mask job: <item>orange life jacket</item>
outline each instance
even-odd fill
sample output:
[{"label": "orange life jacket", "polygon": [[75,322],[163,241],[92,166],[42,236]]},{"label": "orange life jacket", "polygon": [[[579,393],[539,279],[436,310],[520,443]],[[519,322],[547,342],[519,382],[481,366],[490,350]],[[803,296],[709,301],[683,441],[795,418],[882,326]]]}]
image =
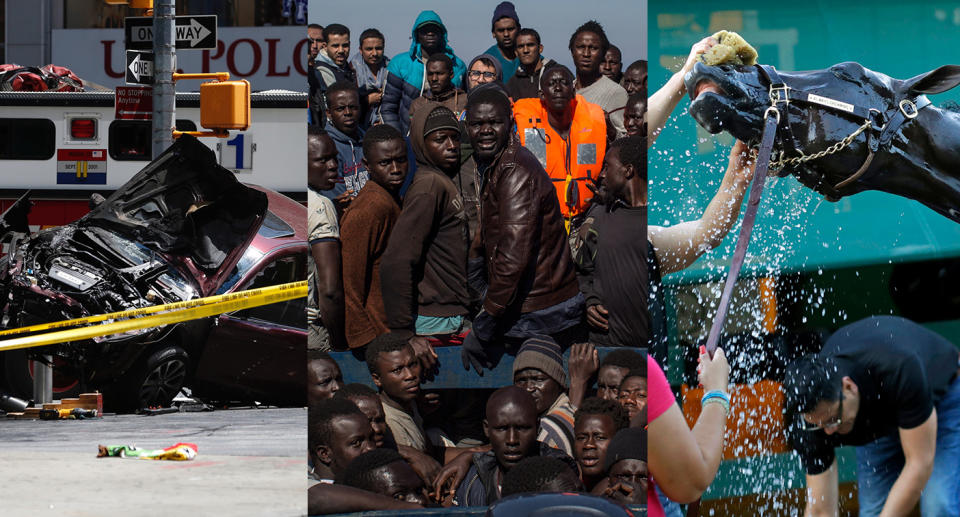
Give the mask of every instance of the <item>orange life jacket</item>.
[{"label": "orange life jacket", "polygon": [[607,136],[604,112],[600,106],[587,101],[580,95],[576,95],[573,119],[566,141],[549,125],[547,110],[538,98],[519,99],[514,105],[514,114],[521,143],[537,157],[554,183],[563,216],[568,220],[586,211],[593,194],[588,185],[598,179],[603,162]]}]

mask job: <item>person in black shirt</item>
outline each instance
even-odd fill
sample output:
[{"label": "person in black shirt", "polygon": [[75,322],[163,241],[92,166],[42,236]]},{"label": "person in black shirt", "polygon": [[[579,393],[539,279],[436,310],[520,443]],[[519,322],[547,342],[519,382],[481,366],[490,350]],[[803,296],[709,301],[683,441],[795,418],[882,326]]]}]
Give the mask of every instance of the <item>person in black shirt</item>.
[{"label": "person in black shirt", "polygon": [[646,265],[647,243],[645,238],[647,197],[646,146],[643,134],[616,140],[606,154],[600,176],[602,187],[579,230],[572,236],[575,262],[581,291],[586,299],[588,323],[590,327],[589,342],[609,346],[647,347],[649,335],[649,315],[647,309],[647,295],[649,284]]},{"label": "person in black shirt", "polygon": [[941,336],[906,319],[890,316],[875,316],[844,326],[830,337],[819,354],[802,358],[788,366],[784,382],[785,412],[792,444],[802,459],[807,475],[808,505],[806,515],[835,515],[838,507],[837,494],[838,471],[834,448],[840,445],[856,445],[857,453],[860,515],[907,515],[920,499],[922,515],[960,516],[960,367],[960,351]]},{"label": "person in black shirt", "polygon": [[507,80],[506,87],[512,100],[516,101],[525,98],[538,98],[540,93],[540,80],[543,72],[546,68],[558,64],[552,60],[542,56],[543,46],[541,42],[539,33],[535,30],[530,28],[524,28],[519,31],[516,40],[516,47],[519,64],[514,74]]}]

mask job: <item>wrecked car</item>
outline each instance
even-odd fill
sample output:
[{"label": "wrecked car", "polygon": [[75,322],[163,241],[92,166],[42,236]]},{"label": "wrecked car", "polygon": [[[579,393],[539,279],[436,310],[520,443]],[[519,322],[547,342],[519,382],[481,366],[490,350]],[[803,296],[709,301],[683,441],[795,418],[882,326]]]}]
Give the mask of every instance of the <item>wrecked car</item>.
[{"label": "wrecked car", "polygon": [[[0,230],[13,236],[8,253],[0,262],[0,328],[9,329],[182,301],[306,279],[306,207],[273,191],[240,183],[232,172],[219,166],[212,151],[192,136],[182,136],[165,152],[78,221],[28,235],[22,201],[6,212]],[[306,332],[303,298],[200,319],[84,340],[2,353],[6,383],[15,395],[30,398],[31,359],[53,358],[55,387],[60,396],[96,389],[103,391],[105,406],[116,411],[168,405],[184,385],[192,388],[194,396],[226,401],[254,401],[286,405],[304,404]]]}]

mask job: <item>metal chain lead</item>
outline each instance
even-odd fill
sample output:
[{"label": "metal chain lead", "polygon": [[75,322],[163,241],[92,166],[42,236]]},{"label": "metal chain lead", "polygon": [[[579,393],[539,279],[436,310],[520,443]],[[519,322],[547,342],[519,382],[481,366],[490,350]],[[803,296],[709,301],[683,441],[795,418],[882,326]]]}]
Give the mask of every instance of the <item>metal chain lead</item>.
[{"label": "metal chain lead", "polygon": [[795,149],[801,156],[789,158],[783,158],[783,152],[779,153],[778,160],[773,160],[770,164],[770,170],[780,170],[787,165],[797,166],[806,162],[836,153],[850,145],[855,138],[864,131],[871,126],[871,122],[867,121],[851,134],[824,150],[811,155],[805,155],[801,149]]}]

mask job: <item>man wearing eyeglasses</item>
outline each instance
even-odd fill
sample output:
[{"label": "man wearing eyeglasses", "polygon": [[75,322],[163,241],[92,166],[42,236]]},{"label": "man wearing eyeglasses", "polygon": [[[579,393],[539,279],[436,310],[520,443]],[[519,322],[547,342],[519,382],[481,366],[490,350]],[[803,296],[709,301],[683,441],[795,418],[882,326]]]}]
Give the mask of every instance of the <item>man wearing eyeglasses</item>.
[{"label": "man wearing eyeglasses", "polygon": [[502,74],[499,63],[494,57],[487,54],[482,54],[473,59],[469,64],[467,73],[465,75],[465,86],[468,93],[476,89],[479,85],[501,80]]},{"label": "man wearing eyeglasses", "polygon": [[937,334],[903,318],[879,315],[856,322],[840,329],[828,339],[820,353],[802,358],[788,366],[784,382],[786,415],[793,447],[801,457],[807,474],[807,516],[838,515],[838,471],[834,448],[841,445],[855,445],[857,450],[858,494],[861,516],[891,516],[908,515],[919,500],[923,515],[960,516],[960,354],[956,346]]}]

